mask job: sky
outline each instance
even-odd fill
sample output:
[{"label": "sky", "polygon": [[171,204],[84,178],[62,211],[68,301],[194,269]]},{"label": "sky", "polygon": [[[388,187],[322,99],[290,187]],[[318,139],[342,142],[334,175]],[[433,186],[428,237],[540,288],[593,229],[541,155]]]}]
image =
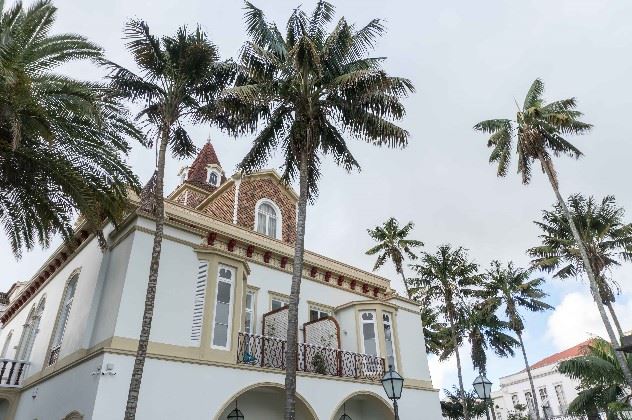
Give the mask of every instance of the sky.
[{"label": "sky", "polygon": [[[485,136],[471,129],[476,122],[490,118],[511,118],[533,80],[539,76],[545,83],[548,100],[576,96],[586,121],[595,125],[591,134],[571,139],[586,155],[579,161],[563,158],[556,160],[563,195],[580,192],[598,197],[613,193],[621,207],[632,209],[629,160],[632,134],[627,122],[632,108],[632,24],[632,2],[608,0],[439,1],[407,1],[348,0],[335,2],[337,14],[361,26],[376,16],[384,20],[388,31],[378,44],[374,55],[388,57],[384,67],[390,74],[412,79],[417,92],[405,100],[407,115],[400,124],[412,133],[406,150],[379,149],[350,138],[349,144],[363,171],[349,174],[329,161],[324,164],[319,198],[308,210],[306,248],[370,271],[374,258],[363,254],[372,244],[365,231],[391,217],[415,223],[414,237],[425,242],[424,251],[432,252],[443,243],[469,248],[471,257],[485,268],[491,260],[513,261],[520,266],[529,264],[524,250],[538,244],[538,229],[533,223],[554,201],[554,195],[544,176],[536,169],[531,185],[523,186],[513,170],[506,179],[499,179],[489,162]],[[223,57],[236,57],[245,38],[242,1],[209,2],[200,0],[106,1],[57,0],[58,18],[52,32],[77,32],[102,46],[111,60],[134,67],[121,36],[124,23],[132,17],[146,20],[155,34],[171,34],[181,25],[200,25],[218,46]],[[604,331],[585,281],[549,279],[544,287],[555,310],[526,316],[525,344],[531,363],[582,341]],[[47,257],[49,250],[34,250],[16,261],[10,252],[6,238],[0,236],[0,289],[5,290],[15,281],[29,279]],[[200,148],[210,135],[224,169],[230,174],[251,145],[252,136],[234,139],[206,126],[187,127]],[[632,329],[632,269],[626,265],[612,274],[623,287],[616,307],[625,330]],[[268,17],[282,25],[292,9],[301,3],[309,11],[314,3],[297,0],[258,1],[253,2],[264,9]],[[430,365],[435,388],[450,388],[457,383],[454,359],[441,363],[431,356]],[[153,171],[153,152],[135,144],[128,161],[144,183]],[[524,369],[523,361],[517,356],[506,360],[491,355],[487,374],[495,385],[499,377]],[[68,66],[64,71],[76,77],[98,79],[103,73],[87,62]],[[190,162],[168,159],[166,171],[166,192],[178,185],[177,171]],[[404,290],[393,270],[386,266],[379,273],[390,278],[395,289]],[[464,383],[470,384],[476,375],[464,356]],[[278,168],[279,158],[274,156],[269,166]]]}]

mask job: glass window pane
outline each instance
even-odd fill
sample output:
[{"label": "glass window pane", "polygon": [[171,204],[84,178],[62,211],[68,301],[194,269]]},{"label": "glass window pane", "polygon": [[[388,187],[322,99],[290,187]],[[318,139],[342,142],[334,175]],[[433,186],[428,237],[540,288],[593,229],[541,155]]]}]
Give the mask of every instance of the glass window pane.
[{"label": "glass window pane", "polygon": [[248,310],[252,310],[253,306],[253,294],[251,293],[247,293],[246,298],[246,307]]},{"label": "glass window pane", "polygon": [[218,323],[228,325],[229,313],[229,304],[225,303],[218,302],[216,308],[216,319],[215,317],[216,323]]},{"label": "glass window pane", "polygon": [[375,338],[375,334],[374,325],[371,323],[366,323],[364,324],[363,325],[363,336],[365,340],[365,341],[369,339],[373,339]]},{"label": "glass window pane", "polygon": [[214,332],[213,345],[217,346],[224,347],[227,345],[228,330],[228,325],[217,324],[216,323]]},{"label": "glass window pane", "polygon": [[266,215],[260,212],[258,213],[257,232],[264,234],[266,234]]},{"label": "glass window pane", "polygon": [[374,339],[368,339],[367,341],[366,337],[364,341],[364,346],[365,354],[374,356],[377,355],[376,343]]},{"label": "glass window pane", "polygon": [[272,216],[271,216],[269,217],[268,218],[268,230],[267,232],[268,236],[275,237],[276,237],[276,218]]},{"label": "glass window pane", "polygon": [[373,320],[374,318],[373,313],[369,312],[364,312],[366,313],[362,313],[362,320],[369,321]]},{"label": "glass window pane", "polygon": [[244,328],[244,329],[246,333],[250,333],[252,332],[251,323],[251,313],[246,313],[245,317]]},{"label": "glass window pane", "polygon": [[218,282],[218,284],[217,301],[226,303],[230,302],[231,289],[231,285],[228,283],[222,282]]}]

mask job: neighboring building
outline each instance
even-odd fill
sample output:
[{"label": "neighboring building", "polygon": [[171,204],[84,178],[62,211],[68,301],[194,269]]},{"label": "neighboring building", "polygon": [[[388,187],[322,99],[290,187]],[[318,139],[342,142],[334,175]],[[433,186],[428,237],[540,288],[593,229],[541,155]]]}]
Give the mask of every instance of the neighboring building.
[{"label": "neighboring building", "polygon": [[[209,141],[186,172],[184,181],[165,201],[166,221],[153,323],[137,413],[137,419],[163,419],[212,420],[225,419],[236,403],[248,420],[282,419],[285,339],[295,233],[297,195],[272,170],[227,178]],[[142,319],[154,228],[149,203],[132,200],[138,208],[115,231],[106,226],[107,250],[102,253],[96,239],[78,226],[74,250],[62,245],[11,300],[1,317],[0,418],[24,420],[73,419],[122,419]],[[353,420],[382,420],[393,415],[379,380],[390,364],[405,377],[405,388],[399,403],[401,418],[437,420],[441,417],[438,392],[431,384],[418,305],[394,293],[387,279],[306,250],[299,312],[300,334],[297,408],[299,420],[338,420],[344,407]],[[319,230],[326,236],[327,226]]]},{"label": "neighboring building", "polygon": [[[549,356],[531,365],[531,371],[537,395],[538,404],[545,410],[548,417],[556,416],[565,414],[569,403],[577,396],[577,390],[578,382],[558,372],[559,362],[577,357],[584,354],[591,340],[587,340],[561,352]],[[514,407],[519,404],[526,407],[529,413],[533,413],[534,405],[531,389],[526,370],[522,371],[500,378],[500,390],[492,392],[492,398],[497,420],[505,420],[510,412],[514,411]]]}]

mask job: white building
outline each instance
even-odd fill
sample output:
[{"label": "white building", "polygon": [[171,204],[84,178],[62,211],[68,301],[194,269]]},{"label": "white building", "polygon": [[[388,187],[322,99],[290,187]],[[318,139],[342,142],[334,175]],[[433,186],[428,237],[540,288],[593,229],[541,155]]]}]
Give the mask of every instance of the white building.
[{"label": "white building", "polygon": [[[161,257],[154,318],[137,413],[137,419],[224,419],[237,402],[247,420],[282,419],[286,306],[290,288],[297,198],[295,192],[283,185],[273,170],[227,179],[209,142],[188,170],[186,180],[165,200],[167,219]],[[140,208],[128,216],[117,231],[106,228],[107,250],[101,252],[96,239],[78,226],[76,247],[61,246],[17,293],[12,293],[8,306],[1,316],[0,419],[34,420],[65,419],[122,419],[142,319],[154,227],[151,214]],[[395,294],[384,278],[306,250],[299,314],[300,332],[297,417],[302,420],[338,420],[344,408],[351,419],[376,420],[392,418],[392,409],[379,382],[386,365],[392,364],[405,378],[405,388],[399,404],[401,420],[441,419],[438,393],[431,383],[417,304]]]},{"label": "white building", "polygon": [[[561,352],[549,356],[531,365],[531,371],[537,395],[537,400],[542,418],[545,418],[542,409],[546,410],[547,418],[564,415],[570,402],[577,397],[577,387],[579,383],[560,373],[558,367],[560,362],[580,356],[585,352],[590,340],[588,340]],[[534,403],[526,369],[499,379],[500,389],[491,393],[497,420],[507,419],[508,413],[515,411],[514,406],[519,405],[526,407],[529,413],[533,413]]]}]

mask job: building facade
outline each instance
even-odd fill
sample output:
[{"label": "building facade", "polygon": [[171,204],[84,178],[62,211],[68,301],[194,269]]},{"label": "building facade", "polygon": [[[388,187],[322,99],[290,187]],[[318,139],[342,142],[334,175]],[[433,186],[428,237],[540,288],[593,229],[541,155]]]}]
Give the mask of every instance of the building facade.
[{"label": "building facade", "polygon": [[[282,418],[284,399],[285,338],[295,232],[297,195],[272,170],[227,178],[209,141],[192,164],[182,172],[182,184],[165,199],[166,222],[152,328],[137,412],[137,419],[225,419],[236,403],[247,419],[264,420]],[[135,209],[116,230],[106,226],[107,248],[101,251],[97,239],[78,226],[74,245],[62,245],[18,292],[13,290],[1,316],[0,419],[122,419],[142,319],[154,229],[151,206],[139,199],[132,199]],[[376,420],[391,418],[393,414],[379,380],[390,364],[406,379],[399,406],[401,419],[441,419],[438,393],[431,383],[418,307],[415,303],[397,295],[384,278],[306,250],[299,312],[300,336],[297,384],[297,418],[303,420],[338,420],[344,411],[353,419]]]},{"label": "building facade", "polygon": [[[585,352],[591,340],[588,340],[563,351],[549,356],[533,364],[531,370],[535,388],[537,393],[536,397],[542,419],[546,413],[547,418],[566,415],[569,403],[578,396],[577,387],[580,383],[562,374],[558,371],[559,362],[580,356]],[[500,378],[500,389],[492,393],[493,405],[497,420],[507,419],[509,413],[514,412],[517,405],[523,406],[533,419],[534,417],[534,401],[526,370],[522,371]]]}]

